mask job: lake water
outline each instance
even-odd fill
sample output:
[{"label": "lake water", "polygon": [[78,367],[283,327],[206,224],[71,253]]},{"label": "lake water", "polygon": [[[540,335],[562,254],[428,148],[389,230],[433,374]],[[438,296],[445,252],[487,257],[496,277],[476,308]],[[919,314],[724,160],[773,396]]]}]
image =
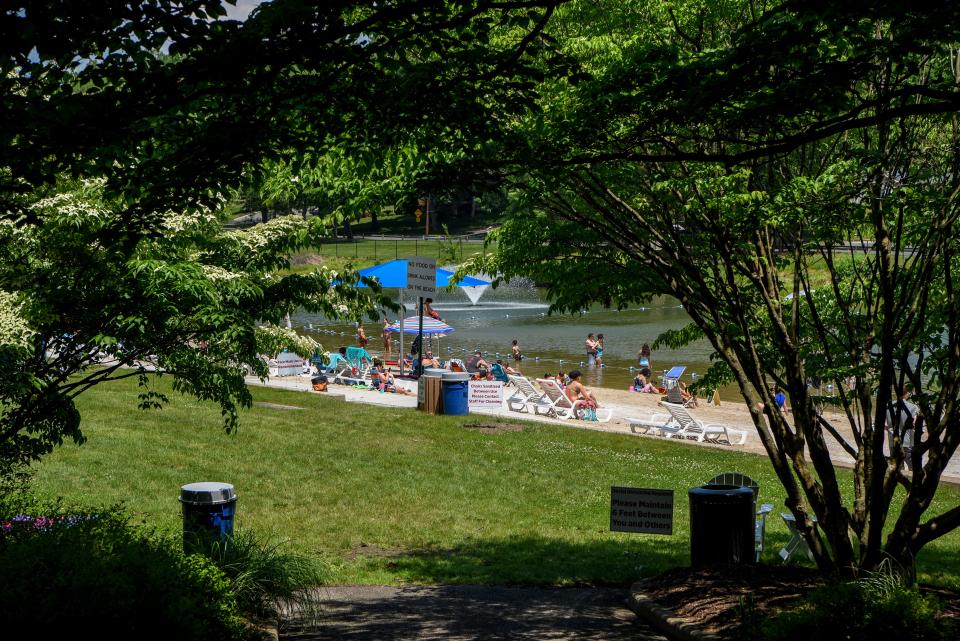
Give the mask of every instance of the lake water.
[{"label": "lake water", "polygon": [[[520,285],[488,289],[474,306],[464,291],[440,292],[434,298],[434,309],[456,330],[442,339],[430,341],[435,353],[442,359],[456,357],[464,359],[476,349],[483,350],[487,359],[500,357],[513,366],[509,357],[512,339],[518,339],[524,358],[520,369],[526,376],[541,377],[545,373],[581,369],[585,385],[624,388],[630,386],[638,366],[637,352],[644,341],[651,344],[659,334],[669,329],[681,329],[690,319],[675,299],[662,298],[622,311],[606,310],[598,306],[582,314],[548,314],[549,304],[538,289]],[[655,376],[676,365],[688,366],[683,378],[688,384],[707,370],[712,349],[706,341],[700,341],[680,350],[659,349],[654,351],[651,360]],[[352,325],[302,313],[292,317],[295,328],[314,337],[328,350],[355,343],[355,329]],[[589,332],[605,335],[604,368],[587,364],[584,342]],[[381,323],[366,322],[371,351],[376,352],[382,348]],[[407,317],[415,314],[413,302],[407,303]],[[407,334],[404,341],[407,350],[414,337]],[[398,343],[394,335],[394,351]]]}]

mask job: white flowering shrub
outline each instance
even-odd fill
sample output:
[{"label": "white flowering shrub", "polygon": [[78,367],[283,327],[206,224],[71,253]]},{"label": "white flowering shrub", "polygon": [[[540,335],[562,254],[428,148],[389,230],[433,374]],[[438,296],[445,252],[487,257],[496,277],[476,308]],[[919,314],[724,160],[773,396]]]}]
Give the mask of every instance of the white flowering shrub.
[{"label": "white flowering shrub", "polygon": [[313,273],[279,276],[276,272],[288,266],[290,255],[314,244],[321,231],[316,222],[284,217],[245,231],[223,231],[211,211],[149,212],[125,209],[104,196],[99,181],[65,184],[59,190],[38,194],[32,207],[33,221],[0,222],[0,251],[6,258],[0,267],[0,461],[23,462],[39,458],[67,438],[83,442],[74,398],[92,385],[113,378],[139,374],[142,386],[141,407],[161,406],[166,399],[149,387],[151,376],[172,376],[175,390],[221,404],[228,431],[237,427],[237,408],[252,402],[243,377],[248,369],[264,377],[268,369],[261,355],[271,356],[286,348],[307,357],[324,351],[315,341],[278,326],[286,315],[301,309],[334,317],[360,317],[385,304],[376,289],[355,289],[356,273],[337,274],[322,268]]}]

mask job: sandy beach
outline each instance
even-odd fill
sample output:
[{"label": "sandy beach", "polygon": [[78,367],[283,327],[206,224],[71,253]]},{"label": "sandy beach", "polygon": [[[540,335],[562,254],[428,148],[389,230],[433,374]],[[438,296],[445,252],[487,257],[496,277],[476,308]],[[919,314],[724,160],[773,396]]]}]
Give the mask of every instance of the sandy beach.
[{"label": "sandy beach", "polygon": [[[665,414],[665,409],[659,405],[663,397],[659,394],[638,393],[620,389],[595,387],[591,389],[601,406],[612,410],[612,419],[607,423],[552,419],[526,412],[512,412],[505,406],[499,410],[482,410],[474,413],[524,420],[533,420],[579,428],[628,434],[639,439],[664,437],[651,434],[636,434],[631,430],[629,418],[647,418],[654,414]],[[691,409],[692,416],[706,423],[715,423],[747,432],[746,442],[742,445],[717,444],[690,440],[670,439],[680,444],[696,447],[729,448],[767,456],[753,423],[748,409],[741,397],[720,398],[719,406],[700,401],[697,407]],[[414,409],[416,405],[415,382],[401,379],[400,383],[413,393],[409,395],[384,393],[341,385],[331,385],[327,394],[351,402],[359,402]],[[264,385],[312,393],[309,376],[289,376],[261,381],[255,377],[247,377],[249,385]],[[854,460],[828,435],[828,445],[833,460],[838,467],[851,467]],[[948,465],[943,478],[944,482],[960,484],[960,457],[955,456]],[[850,430],[845,418],[838,414],[824,413],[825,417],[843,434],[850,437]],[[504,397],[510,395],[510,388],[506,388]]]}]

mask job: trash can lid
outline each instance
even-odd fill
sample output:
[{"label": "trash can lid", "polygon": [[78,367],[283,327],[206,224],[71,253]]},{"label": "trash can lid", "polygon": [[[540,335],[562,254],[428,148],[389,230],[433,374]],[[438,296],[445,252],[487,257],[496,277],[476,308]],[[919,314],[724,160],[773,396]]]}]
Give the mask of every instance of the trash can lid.
[{"label": "trash can lid", "polygon": [[216,482],[198,482],[181,486],[181,495],[179,500],[184,503],[198,505],[213,505],[227,503],[236,500],[237,497],[232,484]]},{"label": "trash can lid", "polygon": [[749,493],[752,497],[753,491],[750,487],[727,485],[707,485],[688,489],[688,495],[721,496],[731,496]]},{"label": "trash can lid", "polygon": [[442,381],[446,382],[449,381],[453,382],[468,381],[470,380],[471,376],[469,373],[463,372],[444,372],[441,377]]},{"label": "trash can lid", "polygon": [[440,368],[425,368],[423,371],[423,376],[432,377],[442,377],[447,370]]}]

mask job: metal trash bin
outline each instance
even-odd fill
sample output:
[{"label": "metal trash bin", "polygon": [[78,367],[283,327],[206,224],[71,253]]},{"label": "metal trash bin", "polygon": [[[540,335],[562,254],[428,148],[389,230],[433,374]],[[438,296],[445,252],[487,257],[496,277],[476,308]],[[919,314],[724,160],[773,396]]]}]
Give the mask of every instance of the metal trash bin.
[{"label": "metal trash bin", "polygon": [[443,414],[442,395],[442,386],[441,377],[447,370],[436,368],[426,368],[418,381],[418,409],[431,414]]},{"label": "metal trash bin", "polygon": [[701,567],[713,565],[735,565],[750,564],[754,562],[754,494],[751,488],[728,485],[709,485],[689,489],[691,567]]},{"label": "metal trash bin", "polygon": [[181,487],[180,501],[182,505],[183,521],[183,542],[185,554],[208,553],[213,544],[233,534],[237,496],[232,484],[216,482],[199,482],[185,485]]},{"label": "metal trash bin", "polygon": [[470,374],[463,372],[447,372],[442,375],[443,401],[444,414],[453,415],[469,415],[468,392],[469,388]]}]

